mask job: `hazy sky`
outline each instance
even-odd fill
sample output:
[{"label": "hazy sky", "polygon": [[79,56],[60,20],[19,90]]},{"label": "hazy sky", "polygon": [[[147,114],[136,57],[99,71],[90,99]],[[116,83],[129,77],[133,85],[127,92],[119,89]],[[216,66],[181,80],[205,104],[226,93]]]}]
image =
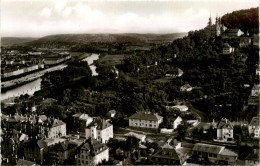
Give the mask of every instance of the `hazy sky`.
[{"label": "hazy sky", "polygon": [[108,2],[103,1],[99,2],[89,1],[62,1],[58,0],[54,1],[32,1],[27,0],[21,1],[13,1],[1,0],[1,36],[26,37],[41,37],[46,35],[55,34],[80,33],[164,33],[187,32],[191,30],[201,29],[206,26],[210,13],[214,21],[217,13],[220,16],[235,10],[246,9],[258,6],[258,2],[253,0],[249,1],[221,1],[217,2],[195,1],[182,1],[160,2],[156,1],[150,2],[131,1],[119,2],[112,1]]}]

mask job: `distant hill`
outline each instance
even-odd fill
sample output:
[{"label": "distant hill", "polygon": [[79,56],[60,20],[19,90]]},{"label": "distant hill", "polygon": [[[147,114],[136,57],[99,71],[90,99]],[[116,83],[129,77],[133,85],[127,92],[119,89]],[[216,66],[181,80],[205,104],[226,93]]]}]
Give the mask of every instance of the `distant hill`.
[{"label": "distant hill", "polygon": [[9,46],[18,45],[22,45],[29,42],[36,40],[38,39],[36,38],[30,38],[14,37],[2,37],[1,40],[1,46]]},{"label": "distant hill", "polygon": [[226,27],[231,28],[238,28],[242,30],[243,32],[247,32],[247,31],[251,34],[255,33],[259,33],[259,7],[255,8],[248,9],[235,11],[231,13],[225,14],[221,19],[221,21]]},{"label": "distant hill", "polygon": [[114,42],[121,43],[125,43],[129,42],[133,43],[144,42],[149,42],[162,41],[169,42],[181,37],[183,37],[188,34],[187,33],[183,33],[165,34],[129,34],[125,33],[127,34],[67,34],[51,35],[40,38],[39,39],[32,42],[29,42],[29,44],[37,45],[42,44],[49,44],[53,43],[58,44],[58,43],[69,44],[79,44],[98,43],[116,43]]}]

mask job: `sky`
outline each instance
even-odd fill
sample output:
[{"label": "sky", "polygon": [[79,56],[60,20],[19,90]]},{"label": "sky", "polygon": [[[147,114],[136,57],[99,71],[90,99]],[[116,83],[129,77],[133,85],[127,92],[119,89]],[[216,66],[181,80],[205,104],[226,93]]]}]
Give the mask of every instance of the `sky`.
[{"label": "sky", "polygon": [[200,1],[134,1],[100,1],[96,2],[92,1],[77,1],[73,0],[67,1],[63,0],[49,1],[41,1],[23,0],[17,1],[1,0],[1,37],[42,37],[48,35],[57,34],[108,33],[158,33],[162,34],[169,33],[187,32],[191,30],[196,30],[206,27],[210,15],[215,20],[216,15],[221,16],[236,10],[247,9],[254,7],[258,7],[258,1],[254,0],[248,1]]}]

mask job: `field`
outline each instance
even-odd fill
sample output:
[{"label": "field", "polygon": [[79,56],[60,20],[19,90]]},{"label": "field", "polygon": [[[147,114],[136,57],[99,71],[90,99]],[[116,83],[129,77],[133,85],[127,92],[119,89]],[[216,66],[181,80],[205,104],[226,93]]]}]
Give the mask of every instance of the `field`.
[{"label": "field", "polygon": [[112,66],[119,64],[121,64],[121,62],[124,58],[124,55],[120,54],[118,55],[107,55],[100,57],[99,62],[104,63],[102,64],[114,65]]}]

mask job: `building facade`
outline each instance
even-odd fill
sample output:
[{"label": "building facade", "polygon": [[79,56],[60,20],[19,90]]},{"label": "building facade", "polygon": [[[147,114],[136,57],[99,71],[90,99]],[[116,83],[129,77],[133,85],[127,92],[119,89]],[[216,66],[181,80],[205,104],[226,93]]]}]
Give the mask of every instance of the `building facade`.
[{"label": "building facade", "polygon": [[94,119],[94,120],[85,130],[85,135],[87,140],[90,137],[95,139],[103,143],[107,143],[111,137],[112,139],[113,137],[113,125],[108,122],[104,119]]},{"label": "building facade", "polygon": [[88,165],[96,165],[102,162],[102,160],[108,161],[109,159],[109,148],[104,144],[103,144],[92,138],[89,138],[86,142],[82,144],[78,151],[78,153],[76,156],[76,164],[79,165],[83,166]]},{"label": "building facade", "polygon": [[229,120],[225,118],[222,118],[219,122],[217,126],[217,140],[226,141],[232,141],[233,139],[233,126]]},{"label": "building facade", "polygon": [[137,127],[148,128],[152,128],[156,129],[160,127],[159,126],[163,121],[163,117],[162,117],[155,113],[153,113],[146,111],[143,111],[136,113],[130,117],[129,118],[129,126],[132,127]]},{"label": "building facade", "polygon": [[253,135],[254,138],[260,138],[260,126],[259,121],[260,123],[259,118],[260,117],[253,117],[249,125],[248,126],[249,135]]}]

